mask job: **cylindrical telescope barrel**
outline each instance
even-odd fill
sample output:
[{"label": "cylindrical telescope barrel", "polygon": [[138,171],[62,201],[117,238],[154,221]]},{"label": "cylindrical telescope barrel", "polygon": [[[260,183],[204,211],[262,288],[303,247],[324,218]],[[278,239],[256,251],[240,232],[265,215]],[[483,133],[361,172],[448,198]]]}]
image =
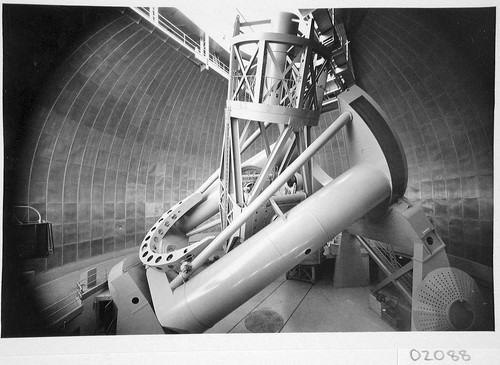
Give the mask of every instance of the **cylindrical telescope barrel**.
[{"label": "cylindrical telescope barrel", "polygon": [[286,220],[279,218],[242,244],[178,288],[173,292],[172,305],[157,312],[158,318],[162,326],[186,332],[203,332],[209,328],[268,285],[275,279],[301,262],[311,253],[319,248],[348,226],[359,219],[387,198],[390,194],[390,184],[386,175],[376,167],[365,163],[352,168],[291,210],[286,215]]},{"label": "cylindrical telescope barrel", "polygon": [[[300,155],[244,210],[227,227],[191,262],[192,270],[198,270],[204,262],[234,233],[253,215],[258,208],[267,202],[270,197],[280,188],[286,183],[288,179],[296,173],[300,167],[304,164],[340,130],[345,125],[353,119],[349,112],[346,112],[341,115]],[[182,272],[169,283],[172,289],[178,288],[186,278]]]}]

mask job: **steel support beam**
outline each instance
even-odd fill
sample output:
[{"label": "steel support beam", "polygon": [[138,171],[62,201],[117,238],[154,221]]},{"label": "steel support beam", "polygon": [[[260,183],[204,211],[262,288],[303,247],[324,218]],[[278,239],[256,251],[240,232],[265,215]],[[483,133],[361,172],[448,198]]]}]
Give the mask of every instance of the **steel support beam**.
[{"label": "steel support beam", "polygon": [[196,270],[217,250],[221,247],[224,242],[228,239],[253,215],[255,211],[267,201],[277,190],[283,186],[292,175],[300,169],[302,165],[306,162],[322,147],[344,126],[351,121],[351,113],[344,113],[331,125],[295,160],[276,179],[235,219],[221,232],[203,252],[192,261],[190,270],[189,272],[181,273],[170,283],[170,287],[174,289],[188,279],[192,272]]}]

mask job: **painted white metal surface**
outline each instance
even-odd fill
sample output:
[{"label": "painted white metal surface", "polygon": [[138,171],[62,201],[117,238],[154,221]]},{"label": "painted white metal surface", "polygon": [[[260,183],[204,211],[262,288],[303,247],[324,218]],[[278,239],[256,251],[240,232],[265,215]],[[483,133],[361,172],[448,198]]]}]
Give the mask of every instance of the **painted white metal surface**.
[{"label": "painted white metal surface", "polygon": [[[286,215],[286,220],[278,219],[210,266],[161,299],[155,306],[157,316],[163,326],[186,332],[201,332],[209,328],[226,315],[243,303],[278,277],[305,259],[309,253],[314,252],[350,224],[359,219],[389,196],[390,188],[387,176],[377,168],[367,164],[354,167],[291,210]],[[167,279],[164,275],[162,287],[164,292]],[[161,274],[151,273],[158,279]],[[372,182],[367,186],[366,181]]]}]

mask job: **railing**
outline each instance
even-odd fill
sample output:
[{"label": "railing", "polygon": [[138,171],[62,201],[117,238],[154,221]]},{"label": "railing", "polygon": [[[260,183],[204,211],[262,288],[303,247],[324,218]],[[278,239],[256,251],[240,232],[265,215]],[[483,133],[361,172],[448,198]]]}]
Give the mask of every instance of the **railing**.
[{"label": "railing", "polygon": [[[202,43],[191,38],[175,25],[159,13],[158,7],[131,7],[132,10],[148,21],[165,34],[185,48],[194,54],[196,58],[228,80],[229,78],[229,67],[224,63],[214,54],[209,52],[208,45]],[[331,110],[332,101],[336,101],[336,95],[343,90],[339,88],[325,96],[323,102],[324,106],[330,106],[324,110]],[[240,96],[246,101],[251,98],[247,90],[240,91]],[[281,95],[287,99],[288,95]],[[348,42],[344,41],[346,48]]]},{"label": "railing", "polygon": [[78,295],[78,291],[74,291],[69,294],[61,299],[42,309],[42,314],[47,324],[51,327],[56,326],[58,322],[62,321],[67,315],[75,309],[82,306],[82,302],[80,297]]},{"label": "railing", "polygon": [[207,67],[212,69],[227,79],[229,78],[229,67],[225,64],[214,54],[210,53],[208,44],[203,45],[191,38],[171,22],[160,14],[159,15],[158,7],[131,7],[131,9],[148,21],[165,34],[174,40],[186,49],[192,52],[198,60],[204,62]]},{"label": "railing", "polygon": [[95,282],[90,286],[86,283],[86,279],[82,279],[76,282],[76,290],[72,291],[62,298],[43,308],[42,313],[44,320],[50,328],[56,328],[65,323],[70,321],[76,315],[80,314],[83,307],[83,300],[97,291],[103,288],[108,278],[108,271],[106,269],[98,275],[95,276]]},{"label": "railing", "polygon": [[98,275],[98,271],[92,272],[93,269],[87,271],[87,277],[80,280],[76,283],[78,297],[84,299],[86,294],[94,289],[99,287],[106,283],[108,279],[108,271],[105,267],[104,271],[99,274]]}]

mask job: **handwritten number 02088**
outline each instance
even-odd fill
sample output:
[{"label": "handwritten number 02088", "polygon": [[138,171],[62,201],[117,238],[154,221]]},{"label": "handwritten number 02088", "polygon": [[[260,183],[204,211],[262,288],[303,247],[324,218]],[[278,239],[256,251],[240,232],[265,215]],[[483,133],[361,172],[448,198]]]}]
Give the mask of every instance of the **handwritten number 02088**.
[{"label": "handwritten number 02088", "polygon": [[457,351],[453,350],[446,351],[440,350],[431,351],[427,350],[420,350],[412,349],[409,354],[411,359],[416,362],[420,360],[425,361],[441,361],[447,358],[457,362],[460,361],[470,361],[471,357],[466,350],[461,350]]}]

